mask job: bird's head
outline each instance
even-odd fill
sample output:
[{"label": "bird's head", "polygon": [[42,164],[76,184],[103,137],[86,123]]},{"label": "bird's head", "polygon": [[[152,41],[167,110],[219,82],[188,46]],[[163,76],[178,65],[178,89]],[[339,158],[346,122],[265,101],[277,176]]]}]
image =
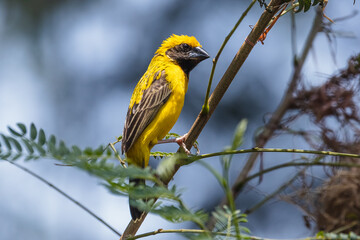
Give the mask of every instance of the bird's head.
[{"label": "bird's head", "polygon": [[174,34],[168,38],[169,39],[164,40],[160,48],[156,52],[156,54],[169,58],[169,60],[175,62],[182,68],[184,72],[188,74],[198,63],[205,59],[209,58],[208,54],[202,47],[195,37],[191,36],[181,35],[176,35]]}]

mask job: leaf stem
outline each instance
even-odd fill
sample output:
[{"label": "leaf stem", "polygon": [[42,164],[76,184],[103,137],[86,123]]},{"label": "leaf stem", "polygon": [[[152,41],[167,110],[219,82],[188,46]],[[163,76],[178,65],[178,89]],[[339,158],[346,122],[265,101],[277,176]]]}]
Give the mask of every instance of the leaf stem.
[{"label": "leaf stem", "polygon": [[119,142],[120,141],[117,141],[113,143],[109,143],[108,147],[109,146],[110,146],[114,152],[116,157],[120,162],[123,167],[126,168],[127,168],[125,161],[123,160],[122,159],[114,146],[115,144]]},{"label": "leaf stem", "polygon": [[233,150],[218,152],[189,157],[189,158],[184,161],[190,161],[186,164],[196,161],[200,159],[208,158],[218,156],[234,154],[254,153],[265,152],[276,152],[289,153],[310,154],[326,155],[343,157],[360,158],[360,154],[344,153],[340,152],[324,151],[313,150],[295,149],[270,148],[263,148],[256,147],[249,149]]},{"label": "leaf stem", "polygon": [[[232,234],[220,232],[213,232],[204,230],[196,229],[169,229],[167,230],[163,229],[159,229],[154,231],[145,233],[144,234],[140,234],[136,236],[129,237],[126,239],[131,240],[133,240],[142,238],[155,235],[162,233],[186,233],[203,234],[216,235],[223,236],[227,236],[235,238],[238,236]],[[245,236],[242,238],[247,239],[259,239],[256,237],[251,237]]]},{"label": "leaf stem", "polygon": [[219,58],[224,48],[231,37],[242,21],[251,9],[256,2],[258,0],[252,0],[252,1],[247,8],[242,14],[241,16],[232,29],[226,37],[221,46],[217,54],[213,60],[212,59],[213,65],[211,71],[211,72],[208,85],[204,104],[202,108],[202,114],[207,114],[209,111],[209,102],[208,104],[210,92],[213,78],[215,69]]}]

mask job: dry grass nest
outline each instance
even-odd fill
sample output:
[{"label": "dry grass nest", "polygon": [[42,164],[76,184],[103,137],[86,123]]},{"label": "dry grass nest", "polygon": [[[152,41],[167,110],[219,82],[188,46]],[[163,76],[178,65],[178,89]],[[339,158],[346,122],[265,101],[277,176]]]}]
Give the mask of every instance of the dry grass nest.
[{"label": "dry grass nest", "polygon": [[356,168],[346,171],[339,171],[322,186],[319,192],[319,196],[316,202],[317,207],[316,220],[318,229],[328,232],[332,232],[336,231],[341,232],[354,232],[359,235],[360,233],[360,168]]}]

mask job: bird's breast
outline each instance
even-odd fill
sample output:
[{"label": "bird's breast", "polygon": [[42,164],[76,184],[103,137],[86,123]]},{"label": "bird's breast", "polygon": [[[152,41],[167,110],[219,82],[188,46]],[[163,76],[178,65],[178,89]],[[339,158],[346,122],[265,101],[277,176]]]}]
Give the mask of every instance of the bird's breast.
[{"label": "bird's breast", "polygon": [[176,71],[179,69],[174,69],[171,71],[166,71],[166,78],[169,82],[171,87],[171,93],[169,98],[166,103],[162,106],[157,115],[148,128],[149,131],[145,131],[149,134],[145,138],[150,148],[156,144],[159,140],[163,139],[166,135],[172,128],[178,119],[184,104],[185,95],[187,90],[187,84],[188,80],[186,76],[183,71]]}]

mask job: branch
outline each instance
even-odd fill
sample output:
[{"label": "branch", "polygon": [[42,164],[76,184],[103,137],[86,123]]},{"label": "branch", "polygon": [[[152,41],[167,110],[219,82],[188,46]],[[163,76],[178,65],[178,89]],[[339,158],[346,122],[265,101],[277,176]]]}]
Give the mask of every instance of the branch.
[{"label": "branch", "polygon": [[[212,232],[204,230],[188,229],[169,229],[167,230],[163,229],[159,229],[157,230],[138,235],[136,236],[127,238],[130,240],[133,240],[142,238],[159,234],[164,233],[184,233],[205,234],[209,234],[234,238],[238,237],[238,236],[231,234],[223,232]],[[296,240],[322,240],[327,239],[332,240],[343,239],[345,236],[345,239],[357,239],[357,237],[359,237],[352,233],[339,235],[334,233],[325,234],[325,236],[320,236],[303,238],[295,239]],[[246,235],[241,235],[241,238],[247,240],[278,240],[276,239],[272,239]],[[354,222],[350,224],[356,224],[356,220]]]},{"label": "branch", "polygon": [[198,155],[190,157],[189,158],[184,160],[185,161],[183,165],[188,164],[201,159],[213,157],[218,156],[228,155],[241,154],[248,153],[252,153],[273,152],[292,153],[313,154],[323,155],[336,156],[343,157],[356,158],[360,158],[360,154],[345,153],[328,151],[309,150],[299,149],[293,149],[271,148],[265,148],[253,147],[255,148],[247,149],[233,150],[218,152],[206,154]]},{"label": "branch", "polygon": [[[266,27],[282,4],[286,1],[283,0],[271,0],[268,7],[271,11],[265,10],[250,33],[247,38],[248,42],[244,41],[236,55],[211,95],[209,99],[209,109],[208,113],[204,114],[201,111],[198,116],[193,125],[188,133],[188,136],[185,142],[187,148],[190,149],[195,141],[198,137],[222,98],[241,67],[247,58],[254,46],[248,43],[249,42],[256,43],[260,36],[264,31]],[[131,220],[126,229],[121,239],[126,239],[127,237],[135,235],[137,231],[146,217],[147,213],[144,213],[140,219],[135,222]],[[165,184],[168,184],[181,166],[182,165],[177,165],[174,170],[173,173],[162,179]]]},{"label": "branch", "polygon": [[287,162],[287,163],[276,165],[272,167],[262,170],[255,174],[248,177],[244,180],[244,184],[245,183],[257,177],[266,173],[271,172],[275,170],[288,167],[307,166],[328,166],[335,167],[360,168],[360,164],[352,163],[347,163],[329,162]]},{"label": "branch", "polygon": [[228,41],[232,36],[235,31],[247,14],[256,2],[256,0],[253,0],[248,7],[243,13],[233,28],[230,32],[226,37],[219,50],[214,59],[212,60],[213,64],[210,75],[208,86],[205,98],[205,102],[202,111],[202,113],[207,114],[209,110],[209,102],[208,104],[210,90],[211,88],[213,78],[215,69],[219,58],[222,52]]},{"label": "branch", "polygon": [[[223,232],[213,232],[204,230],[190,229],[170,229],[166,230],[162,229],[159,229],[154,231],[145,233],[144,234],[140,234],[136,236],[127,238],[128,240],[132,240],[139,239],[145,237],[156,235],[162,233],[187,233],[202,234],[206,234],[230,237],[231,238],[236,238],[239,236]],[[272,239],[263,238],[252,236],[244,235],[240,235],[242,239],[253,240],[270,240]]]},{"label": "branch", "polygon": [[[298,83],[303,66],[317,34],[321,31],[322,17],[321,10],[317,9],[313,24],[307,39],[302,53],[300,58],[295,60],[295,68],[290,82],[282,100],[270,119],[268,123],[265,126],[263,131],[256,140],[256,146],[261,148],[265,146],[276,130],[285,114],[288,110],[293,98],[293,93],[295,90]],[[245,180],[255,163],[259,155],[258,151],[250,155],[245,165],[240,173],[237,178],[232,188],[234,200],[239,195],[242,189],[243,184],[240,184]],[[213,228],[215,223],[212,217],[208,223],[208,228],[211,229]],[[219,206],[223,206],[227,204],[227,199],[225,196],[220,203]]]},{"label": "branch", "polygon": [[[109,143],[108,146],[110,146],[114,153],[116,158],[118,159],[121,164],[124,168],[127,168],[125,161],[122,159],[114,146],[115,144],[119,142],[119,140],[113,143]],[[106,149],[105,147],[104,152]]]},{"label": "branch", "polygon": [[206,233],[207,234],[223,236],[231,237],[235,238],[237,236],[231,234],[219,232],[212,232],[204,230],[192,229],[170,229],[166,230],[162,229],[158,229],[158,230],[137,235],[137,236],[127,238],[128,240],[132,240],[139,239],[141,238],[159,234],[162,233],[187,233],[202,234]]},{"label": "branch", "polygon": [[249,209],[247,209],[244,213],[248,215],[255,211],[261,207],[270,200],[274,198],[277,195],[282,192],[296,180],[299,176],[301,174],[304,172],[304,168],[303,170],[296,173],[291,179],[280,186],[277,190],[272,193],[268,195],[262,200]]}]

